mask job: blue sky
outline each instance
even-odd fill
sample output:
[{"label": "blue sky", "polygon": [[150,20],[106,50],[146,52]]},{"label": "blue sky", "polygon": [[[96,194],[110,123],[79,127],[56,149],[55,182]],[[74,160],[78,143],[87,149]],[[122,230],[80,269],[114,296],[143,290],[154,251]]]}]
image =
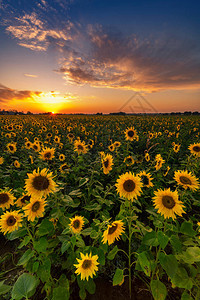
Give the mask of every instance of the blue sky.
[{"label": "blue sky", "polygon": [[[38,111],[37,105],[42,103],[42,98],[47,104],[47,99],[52,91],[56,91],[57,98],[53,92],[55,111],[56,109],[56,99],[63,103],[58,108],[64,112],[96,112],[101,108],[106,112],[117,109],[116,102],[119,108],[123,101],[136,91],[143,93],[161,111],[200,110],[199,97],[200,93],[200,22],[199,13],[200,5],[199,1],[140,1],[58,0],[2,0],[0,8],[0,38],[1,42],[0,53],[1,68],[0,73],[0,101],[3,107],[23,107],[23,102],[29,102],[29,110],[32,102],[33,111]],[[19,101],[18,95],[24,94],[24,98]],[[169,94],[171,98],[167,107],[166,102]],[[42,95],[39,102],[38,95]],[[25,90],[27,93],[18,93]],[[65,101],[61,101],[62,96]]]}]

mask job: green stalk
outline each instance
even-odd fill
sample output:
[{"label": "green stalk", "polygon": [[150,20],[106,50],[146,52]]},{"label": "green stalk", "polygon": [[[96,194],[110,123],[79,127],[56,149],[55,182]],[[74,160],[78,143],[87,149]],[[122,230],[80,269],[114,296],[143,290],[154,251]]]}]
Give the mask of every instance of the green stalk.
[{"label": "green stalk", "polygon": [[[128,257],[128,261],[129,267],[128,265],[129,271],[129,295],[131,300],[131,293],[132,295],[131,286],[131,240],[132,236],[131,229],[131,215],[129,219],[128,223],[129,221],[128,227],[129,225],[129,246]],[[129,208],[131,214],[131,200],[129,200]]]}]

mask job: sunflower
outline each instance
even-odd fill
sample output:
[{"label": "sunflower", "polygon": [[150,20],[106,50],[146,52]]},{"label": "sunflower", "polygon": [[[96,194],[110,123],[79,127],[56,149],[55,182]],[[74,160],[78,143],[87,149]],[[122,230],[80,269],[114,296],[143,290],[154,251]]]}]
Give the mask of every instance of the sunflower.
[{"label": "sunflower", "polygon": [[164,219],[169,218],[171,217],[174,220],[176,218],[175,214],[182,216],[183,213],[185,213],[183,209],[184,206],[182,201],[178,200],[178,192],[176,191],[171,191],[170,188],[162,190],[160,188],[159,190],[154,192],[155,196],[153,198],[154,205],[157,210],[158,208],[158,213],[161,213],[161,215],[164,215]]},{"label": "sunflower", "polygon": [[36,198],[31,198],[30,203],[23,207],[23,209],[26,217],[27,216],[29,221],[34,221],[36,217],[39,218],[39,217],[43,217],[44,212],[46,203],[44,199]]},{"label": "sunflower", "polygon": [[32,147],[32,143],[30,141],[26,141],[25,144],[25,148],[27,149],[31,149]]},{"label": "sunflower", "polygon": [[180,150],[180,146],[182,145],[175,144],[173,148],[174,152],[176,153]]},{"label": "sunflower", "polygon": [[97,262],[98,256],[99,255],[96,255],[92,256],[91,252],[88,256],[88,254],[84,255],[83,253],[80,253],[81,257],[81,259],[77,259],[78,263],[73,265],[78,269],[74,272],[79,275],[81,275],[81,280],[85,280],[86,278],[87,282],[89,277],[93,278],[93,275],[96,275],[96,271],[98,271],[98,267],[96,266],[100,263]]},{"label": "sunflower", "polygon": [[16,160],[14,161],[14,165],[16,168],[20,168],[20,164],[18,160]]},{"label": "sunflower", "polygon": [[135,127],[131,127],[127,129],[126,128],[125,134],[126,140],[131,141],[135,140],[134,139],[138,140],[139,136],[138,138],[137,131],[133,128]]},{"label": "sunflower", "polygon": [[70,218],[71,224],[70,222],[70,227],[74,233],[79,233],[81,231],[84,224],[84,218],[80,216],[75,216],[74,218]]},{"label": "sunflower", "polygon": [[117,141],[115,141],[114,144],[114,146],[118,148],[119,147],[121,146],[121,142]]},{"label": "sunflower", "polygon": [[62,161],[66,160],[65,159],[65,155],[64,154],[60,154],[59,156],[59,160]]},{"label": "sunflower", "polygon": [[48,161],[52,160],[55,156],[54,157],[55,149],[56,148],[44,148],[40,153],[40,158],[45,161]]},{"label": "sunflower", "polygon": [[124,159],[124,163],[125,162],[127,166],[130,166],[134,164],[135,162],[132,156],[129,155],[129,156]]},{"label": "sunflower", "polygon": [[153,183],[152,182],[153,178],[152,178],[150,173],[146,173],[145,171],[141,171],[138,175],[140,177],[144,187],[150,188],[148,187],[153,187]]},{"label": "sunflower", "polygon": [[36,141],[36,143],[35,141],[32,145],[32,150],[33,148],[35,152],[40,152],[41,148],[40,144]]},{"label": "sunflower", "polygon": [[91,138],[88,143],[89,148],[92,149],[94,145],[94,142]]},{"label": "sunflower", "polygon": [[67,136],[70,142],[72,142],[74,138],[74,135],[72,133],[68,133]]},{"label": "sunflower", "polygon": [[0,157],[0,165],[3,164],[4,160],[4,158],[2,157]]},{"label": "sunflower", "polygon": [[33,173],[28,173],[28,179],[26,179],[25,188],[29,195],[37,197],[40,197],[48,195],[50,193],[55,191],[57,186],[55,182],[54,183],[52,173],[51,171],[48,175],[48,170],[45,168],[40,172],[38,167],[38,171],[34,170]]},{"label": "sunflower", "polygon": [[108,146],[108,148],[112,153],[115,149],[115,148],[114,144],[112,144]]},{"label": "sunflower", "polygon": [[23,225],[21,225],[22,219],[22,214],[18,213],[18,211],[14,211],[10,212],[7,211],[1,216],[0,221],[0,228],[1,230],[5,235],[8,231],[9,233],[14,231]]},{"label": "sunflower", "polygon": [[196,144],[192,144],[188,147],[191,153],[192,154],[197,155],[195,156],[200,157],[200,143],[194,143]]},{"label": "sunflower", "polygon": [[29,159],[31,164],[33,164],[33,158],[30,154]]},{"label": "sunflower", "polygon": [[10,207],[10,205],[14,205],[14,201],[16,198],[11,194],[11,190],[6,189],[4,190],[0,189],[0,208],[5,209],[9,209]]},{"label": "sunflower", "polygon": [[60,137],[59,136],[55,136],[54,138],[54,142],[59,144],[60,142]]},{"label": "sunflower", "polygon": [[20,197],[16,202],[16,204],[18,207],[22,207],[27,205],[27,202],[30,202],[30,198],[32,197],[26,194],[23,194],[22,197]]},{"label": "sunflower", "polygon": [[8,143],[6,147],[7,147],[8,152],[14,154],[16,151],[17,150],[16,145],[15,143]]},{"label": "sunflower", "polygon": [[160,154],[159,154],[155,156],[157,157],[155,159],[156,163],[155,168],[157,171],[162,167],[163,163],[165,163],[165,159],[164,161]]},{"label": "sunflower", "polygon": [[65,163],[63,164],[59,167],[60,172],[63,173],[64,173],[69,170],[69,166]]},{"label": "sunflower", "polygon": [[112,169],[113,162],[113,158],[112,155],[108,154],[102,157],[102,162],[103,172],[104,174],[108,174]]},{"label": "sunflower", "polygon": [[145,159],[147,162],[150,161],[150,157],[148,152],[146,152],[145,155]]},{"label": "sunflower", "polygon": [[114,239],[118,240],[120,239],[120,235],[124,232],[124,225],[122,221],[120,220],[116,221],[114,221],[110,226],[109,224],[107,230],[104,231],[103,236],[102,242],[105,244],[107,241],[109,246],[111,244],[116,240]]},{"label": "sunflower", "polygon": [[183,186],[184,189],[190,188],[191,190],[195,190],[199,188],[199,184],[198,180],[191,172],[185,171],[181,171],[177,170],[179,171],[175,171],[174,176],[174,178],[179,185]]},{"label": "sunflower", "polygon": [[82,153],[85,154],[88,152],[87,144],[86,146],[84,140],[82,143],[81,140],[75,140],[74,145],[74,152],[75,150],[78,154],[78,155]]},{"label": "sunflower", "polygon": [[136,197],[141,195],[139,194],[142,192],[141,188],[143,185],[140,177],[137,174],[136,176],[130,172],[126,172],[126,173],[121,175],[117,181],[118,182],[114,185],[117,187],[117,192],[119,193],[120,197],[123,197],[129,200],[133,200],[133,198],[138,198]]}]

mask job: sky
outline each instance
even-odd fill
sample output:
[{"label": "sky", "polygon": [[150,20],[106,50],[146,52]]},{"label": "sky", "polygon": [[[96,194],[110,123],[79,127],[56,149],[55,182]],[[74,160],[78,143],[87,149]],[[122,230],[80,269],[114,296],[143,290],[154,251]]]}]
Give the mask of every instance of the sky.
[{"label": "sky", "polygon": [[200,1],[176,0],[132,0],[128,1],[106,0],[0,0],[0,109],[15,109],[19,111],[66,113],[94,113],[101,112],[105,113],[122,111],[138,113],[149,112],[171,112],[200,111],[200,20],[199,15]]}]

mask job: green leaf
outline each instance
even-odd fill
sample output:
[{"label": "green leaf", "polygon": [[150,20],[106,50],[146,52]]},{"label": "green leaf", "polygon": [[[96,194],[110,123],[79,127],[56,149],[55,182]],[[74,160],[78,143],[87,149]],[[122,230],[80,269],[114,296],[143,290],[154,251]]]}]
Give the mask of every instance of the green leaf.
[{"label": "green leaf", "polygon": [[152,232],[147,232],[143,238],[142,243],[146,244],[144,245],[153,246],[158,246],[159,244],[156,234],[156,232],[154,231],[150,231]]},{"label": "green leaf", "polygon": [[179,257],[187,263],[189,264],[193,264],[195,262],[199,262],[200,260],[200,248],[198,247],[188,247],[186,251],[181,253],[180,255],[179,253]]},{"label": "green leaf", "polygon": [[82,235],[85,236],[90,235],[92,230],[92,228],[90,227],[88,228],[87,228],[82,231],[81,232]]},{"label": "green leaf", "polygon": [[174,235],[173,234],[170,238],[170,242],[174,250],[176,250],[178,253],[182,251],[182,245],[178,237]]},{"label": "green leaf", "polygon": [[84,248],[85,247],[85,243],[81,236],[78,236],[77,234],[76,245],[76,246],[80,248]]},{"label": "green leaf", "polygon": [[12,298],[16,300],[19,300],[24,298],[28,298],[32,296],[33,295],[38,284],[38,281],[34,276],[27,273],[24,273],[18,278],[13,287],[12,294]]},{"label": "green leaf", "polygon": [[41,265],[39,267],[37,273],[38,277],[42,280],[43,283],[48,281],[50,277],[51,266],[51,262],[49,258],[45,258]]},{"label": "green leaf", "polygon": [[172,283],[177,287],[186,289],[191,290],[191,289],[193,285],[192,279],[189,277],[187,272],[185,268],[183,267],[178,267],[177,271],[173,279],[172,278]]},{"label": "green leaf", "polygon": [[166,287],[161,281],[157,280],[152,280],[151,283],[151,288],[152,294],[154,298],[154,300],[165,300],[165,299],[167,295],[167,291]]},{"label": "green leaf", "polygon": [[35,272],[33,273],[37,272],[37,271],[39,267],[39,262],[37,261],[35,261],[32,268],[32,272]]},{"label": "green leaf", "polygon": [[117,246],[117,245],[108,253],[107,257],[109,260],[113,260],[115,256],[119,250]]},{"label": "green leaf", "polygon": [[84,288],[83,288],[79,290],[79,296],[81,300],[85,300],[86,298],[86,292]]},{"label": "green leaf", "polygon": [[6,293],[13,287],[5,284],[4,285],[4,281],[1,281],[0,284],[0,295],[6,294]]},{"label": "green leaf", "polygon": [[162,231],[158,231],[157,234],[158,241],[162,249],[166,249],[165,248],[167,245],[169,240],[168,236],[165,235]]},{"label": "green leaf", "polygon": [[71,245],[71,242],[69,241],[64,241],[62,244],[61,248],[61,252],[62,254],[68,250]]},{"label": "green leaf", "polygon": [[172,280],[175,275],[177,271],[178,265],[178,263],[175,256],[171,254],[167,255],[165,255],[165,254],[161,252],[159,255],[159,260],[161,264],[161,265],[166,272],[168,276],[169,276]]},{"label": "green leaf", "polygon": [[23,255],[20,259],[17,265],[24,265],[35,255],[35,251],[34,251],[30,249],[28,249]]},{"label": "green leaf", "polygon": [[185,291],[184,291],[181,297],[181,300],[193,300],[193,298]]},{"label": "green leaf", "polygon": [[84,177],[86,178],[81,178],[79,183],[79,187],[80,187],[86,184],[89,180],[89,178]]},{"label": "green leaf", "polygon": [[194,229],[193,231],[193,227],[192,223],[185,221],[181,224],[180,232],[187,235],[191,236],[195,236],[197,233]]},{"label": "green leaf", "polygon": [[113,286],[115,286],[121,283],[123,279],[123,270],[118,268],[117,268],[114,275],[113,280]]},{"label": "green leaf", "polygon": [[52,235],[54,231],[54,227],[53,223],[48,220],[49,219],[44,219],[41,223],[39,227],[39,228],[38,232],[37,232],[39,236],[50,235]]},{"label": "green leaf", "polygon": [[40,238],[38,241],[34,241],[33,245],[35,250],[38,252],[45,252],[48,245],[48,242],[46,238],[44,237]]},{"label": "green leaf", "polygon": [[21,237],[25,236],[27,234],[27,230],[25,228],[21,228],[21,229],[16,230],[11,233],[8,235],[8,239],[12,241],[13,240],[18,238]]},{"label": "green leaf", "polygon": [[68,289],[62,286],[60,286],[53,289],[53,295],[52,300],[69,300],[70,294]]},{"label": "green leaf", "polygon": [[151,266],[150,261],[146,254],[146,251],[143,252],[138,255],[138,260],[142,269],[147,276],[150,276],[151,272]]},{"label": "green leaf", "polygon": [[28,244],[30,240],[30,236],[25,236],[23,240],[18,247],[18,249],[21,249],[22,247],[27,245]]},{"label": "green leaf", "polygon": [[89,281],[85,281],[85,287],[90,294],[95,294],[96,288],[96,286],[93,280],[91,279],[87,280]]},{"label": "green leaf", "polygon": [[101,210],[102,206],[100,204],[96,203],[94,203],[94,204],[86,206],[83,208],[89,211],[96,211]]},{"label": "green leaf", "polygon": [[93,230],[92,229],[90,236],[92,239],[96,239],[99,235],[99,233],[97,231]]},{"label": "green leaf", "polygon": [[76,189],[78,190],[74,190],[69,193],[69,196],[75,196],[80,197],[82,195],[82,191],[81,193],[80,189]]},{"label": "green leaf", "polygon": [[97,252],[98,256],[98,260],[100,264],[101,265],[105,265],[105,255],[103,250],[99,248],[98,248]]}]

